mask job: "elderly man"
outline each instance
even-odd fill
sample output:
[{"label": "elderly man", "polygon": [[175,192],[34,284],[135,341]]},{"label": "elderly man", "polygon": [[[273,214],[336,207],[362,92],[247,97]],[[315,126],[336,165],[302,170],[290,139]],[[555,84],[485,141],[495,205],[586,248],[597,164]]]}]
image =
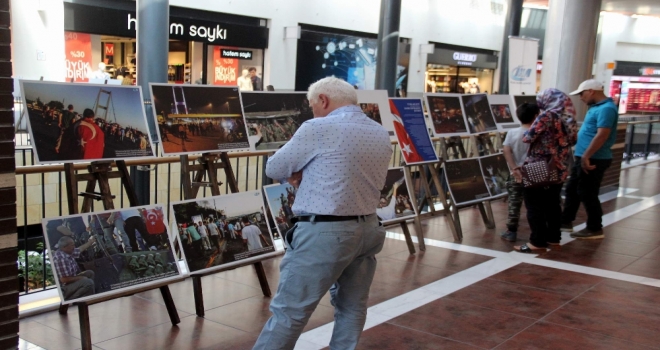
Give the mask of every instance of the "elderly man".
[{"label": "elderly man", "polygon": [[286,233],[284,241],[288,248],[280,266],[280,284],[270,306],[273,315],[265,325],[254,349],[293,349],[302,330],[322,297],[329,289],[335,310],[335,325],[330,345],[331,349],[352,349],[356,347],[366,319],[367,301],[376,266],[376,255],[382,248],[386,234],[375,214],[392,152],[388,132],[380,125],[366,116],[357,104],[357,95],[352,85],[333,77],[328,77],[310,85],[308,96],[315,118],[303,123],[292,139],[268,160],[266,175],[275,179],[288,179],[289,183],[299,188],[292,210],[299,218],[293,228]]},{"label": "elderly man", "polygon": [[94,276],[94,272],[90,270],[81,272],[78,264],[75,259],[80,256],[80,252],[85,250],[92,246],[95,241],[95,237],[91,236],[89,240],[78,248],[75,247],[74,240],[68,236],[64,236],[59,239],[58,244],[59,249],[53,253],[53,261],[60,284],[64,300],[71,300],[95,294]]},{"label": "elderly man", "polygon": [[580,84],[577,90],[570,95],[579,95],[581,100],[589,106],[586,116],[578,134],[577,143],[575,147],[575,162],[571,171],[570,178],[566,186],[566,197],[561,228],[565,232],[573,232],[573,223],[581,202],[584,206],[587,214],[586,228],[578,232],[571,233],[571,237],[578,239],[600,239],[604,237],[602,227],[602,218],[603,214],[600,201],[598,197],[601,183],[605,172],[612,162],[612,155],[611,148],[615,142],[618,119],[618,109],[611,99],[604,94],[604,85],[596,80],[586,80]]}]

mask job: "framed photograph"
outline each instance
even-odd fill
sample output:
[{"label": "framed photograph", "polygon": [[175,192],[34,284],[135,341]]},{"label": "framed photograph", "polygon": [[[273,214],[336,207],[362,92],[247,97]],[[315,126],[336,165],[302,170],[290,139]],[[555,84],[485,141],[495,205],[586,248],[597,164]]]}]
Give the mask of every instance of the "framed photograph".
[{"label": "framed photograph", "polygon": [[283,184],[280,184],[264,186],[263,189],[266,197],[268,209],[271,213],[277,234],[277,238],[283,237],[288,230],[294,225],[291,220],[294,216],[292,209],[297,193],[297,189],[288,183]]},{"label": "framed photograph", "polygon": [[209,271],[223,269],[248,261],[256,261],[276,255],[281,249],[273,244],[273,239],[266,221],[261,191],[258,190],[177,202],[172,204],[173,220],[175,221],[187,265],[190,272]]},{"label": "framed photograph", "polygon": [[242,105],[248,128],[251,148],[255,150],[276,150],[290,140],[302,123],[313,118],[313,112],[307,99],[306,92],[241,92]]},{"label": "framed photograph", "polygon": [[439,93],[435,94],[424,94],[427,108],[433,127],[433,135],[436,137],[445,137],[467,135],[469,131],[466,121],[460,94],[448,93]]},{"label": "framed photograph", "polygon": [[486,94],[471,94],[461,96],[468,125],[471,134],[478,134],[490,132],[498,130],[497,125],[493,116]]},{"label": "framed photograph", "polygon": [[475,158],[465,159],[446,161],[444,165],[444,171],[449,190],[455,204],[458,205],[464,205],[483,201],[489,198],[490,194],[486,185],[481,169],[479,159]]},{"label": "framed photograph", "polygon": [[237,87],[226,87],[206,85],[187,85],[157,84],[151,83],[150,87],[153,106],[153,116],[158,126],[158,135],[163,154],[168,155],[176,155],[196,153],[249,150],[248,132],[242,110],[239,92]]},{"label": "framed photograph", "polygon": [[505,158],[503,154],[496,154],[479,158],[483,175],[491,197],[495,198],[505,196],[507,193],[506,184],[510,171]]},{"label": "framed photograph", "polygon": [[514,95],[513,98],[515,107],[516,107],[526,102],[526,103],[533,104],[537,104],[536,95]]},{"label": "framed photograph", "polygon": [[380,123],[388,132],[392,141],[396,141],[396,137],[394,129],[393,118],[390,109],[388,108],[389,104],[388,98],[386,90],[357,90],[358,98],[358,104],[366,115],[372,119]]},{"label": "framed photograph", "polygon": [[416,217],[417,212],[410,199],[412,193],[406,179],[404,169],[400,167],[389,169],[386,179],[386,182],[380,194],[380,200],[377,209],[377,214],[382,220],[384,224],[390,222],[403,220]]},{"label": "framed photograph", "polygon": [[516,105],[514,104],[512,96],[508,95],[488,95],[488,100],[492,112],[499,129],[502,131],[514,127],[518,127],[520,124],[516,114]]},{"label": "framed photograph", "polygon": [[422,102],[420,99],[405,98],[390,98],[389,103],[391,112],[394,119],[393,123],[399,145],[403,158],[407,165],[435,162],[439,161],[425,123]]},{"label": "framed photograph", "polygon": [[138,158],[151,158],[155,155],[150,138],[144,108],[142,91],[139,86],[118,86],[21,80],[20,82],[31,139],[34,146],[36,162],[40,164],[85,162],[106,160],[110,161]]},{"label": "framed photograph", "polygon": [[49,259],[62,301],[65,304],[92,299],[145,286],[152,282],[178,278],[181,274],[175,257],[162,206],[145,206],[43,219],[42,223]]}]

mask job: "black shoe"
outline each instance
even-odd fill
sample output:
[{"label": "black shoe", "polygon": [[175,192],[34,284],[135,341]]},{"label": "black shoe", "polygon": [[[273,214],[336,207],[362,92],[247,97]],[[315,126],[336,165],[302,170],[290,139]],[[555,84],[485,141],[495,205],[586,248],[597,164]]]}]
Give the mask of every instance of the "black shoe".
[{"label": "black shoe", "polygon": [[574,233],[569,234],[572,238],[581,239],[603,239],[604,237],[604,233],[602,229],[597,230],[593,230],[585,228],[585,229],[579,231]]},{"label": "black shoe", "polygon": [[518,233],[507,230],[508,231],[503,232],[500,234],[501,238],[507,241],[511,242],[515,242],[517,239],[517,234]]},{"label": "black shoe", "polygon": [[574,232],[572,223],[567,223],[565,224],[561,224],[561,226],[560,228],[561,232],[567,232],[571,233]]}]

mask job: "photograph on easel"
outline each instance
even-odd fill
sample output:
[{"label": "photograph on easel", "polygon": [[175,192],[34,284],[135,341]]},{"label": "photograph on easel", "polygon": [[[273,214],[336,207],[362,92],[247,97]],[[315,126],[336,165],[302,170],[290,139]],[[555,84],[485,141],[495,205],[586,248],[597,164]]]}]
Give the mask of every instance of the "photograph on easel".
[{"label": "photograph on easel", "polygon": [[358,90],[356,91],[358,98],[358,104],[366,115],[370,118],[376,121],[384,127],[388,132],[392,141],[396,140],[392,114],[389,108],[389,104],[387,92],[386,90]]},{"label": "photograph on easel", "polygon": [[484,133],[497,130],[497,125],[493,116],[486,94],[476,94],[472,95],[463,95],[461,96],[470,133],[475,134]]},{"label": "photograph on easel", "polygon": [[120,290],[124,291],[133,287],[140,287],[151,282],[177,277],[181,274],[175,260],[162,206],[143,206],[108,211],[79,214],[41,220],[46,244],[61,299],[65,303],[86,300]]},{"label": "photograph on easel", "polygon": [[459,136],[468,134],[468,129],[460,99],[461,94],[442,93],[437,94],[425,94],[426,105],[430,116],[433,128],[433,133],[435,137]]},{"label": "photograph on easel", "polygon": [[416,214],[415,208],[412,203],[410,197],[410,192],[403,168],[392,168],[388,170],[385,184],[380,193],[380,198],[377,210],[377,214],[381,219],[383,223],[400,219],[413,218]]},{"label": "photograph on easel", "polygon": [[473,158],[471,159],[464,159],[448,161],[444,162],[444,171],[449,190],[455,204],[457,205],[468,204],[482,201],[489,198],[490,195],[487,187],[480,167],[479,159]]},{"label": "photograph on easel", "polygon": [[197,85],[152,84],[150,85],[153,107],[153,114],[158,126],[158,135],[164,155],[176,155],[207,152],[249,150],[248,134],[237,87],[228,87]]},{"label": "photograph on easel", "polygon": [[304,122],[313,118],[313,112],[305,92],[288,92],[284,93],[274,92],[241,92],[242,105],[250,137],[250,147],[255,150],[274,150],[280,148],[290,140],[298,129]]},{"label": "photograph on easel", "polygon": [[396,135],[403,159],[407,165],[435,162],[439,160],[432,142],[428,131],[426,127],[422,101],[419,99],[405,98],[390,98],[389,105],[393,118],[393,122]]},{"label": "photograph on easel", "polygon": [[28,121],[31,139],[34,146],[36,160],[38,164],[83,162],[107,160],[119,160],[131,158],[146,158],[154,156],[146,119],[141,88],[134,86],[117,86],[20,80],[20,83],[25,106],[24,111]]},{"label": "photograph on easel", "polygon": [[513,97],[515,106],[519,106],[523,104],[524,103],[533,104],[537,104],[537,102],[536,95],[514,95]]},{"label": "photograph on easel", "polygon": [[503,154],[496,154],[478,158],[481,164],[481,168],[483,172],[483,176],[486,182],[490,195],[495,198],[503,196],[507,194],[506,183],[508,177],[510,173],[510,171],[505,158]]},{"label": "photograph on easel", "polygon": [[173,218],[176,224],[187,265],[191,273],[202,270],[225,268],[250,258],[263,258],[276,251],[263,209],[262,192],[258,190],[177,202],[172,204]]},{"label": "photograph on easel", "polygon": [[[514,103],[513,97],[509,95],[488,95],[488,101],[496,123],[500,126],[519,125],[519,122],[515,113],[516,107]],[[507,128],[499,128],[502,130]]]},{"label": "photograph on easel", "polygon": [[297,193],[297,189],[288,183],[280,184],[264,186],[263,188],[266,198],[267,206],[273,219],[276,229],[273,233],[276,239],[281,238],[293,225],[291,220],[294,216],[292,209]]}]

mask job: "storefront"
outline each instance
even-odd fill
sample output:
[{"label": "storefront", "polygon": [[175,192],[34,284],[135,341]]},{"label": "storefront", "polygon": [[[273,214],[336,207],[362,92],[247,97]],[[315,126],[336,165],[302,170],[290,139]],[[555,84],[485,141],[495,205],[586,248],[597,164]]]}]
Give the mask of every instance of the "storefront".
[{"label": "storefront", "polygon": [[424,91],[436,93],[488,93],[493,91],[493,78],[498,62],[497,52],[488,50],[465,47],[435,43],[435,49],[433,53],[428,55]]},{"label": "storefront", "polygon": [[616,61],[613,73],[610,83],[610,95],[618,106],[620,114],[655,114],[660,113],[660,63],[651,63]]},{"label": "storefront", "polygon": [[[170,6],[169,32],[170,42],[168,53],[168,81],[172,83],[188,83],[226,85],[235,85],[242,72],[254,67],[259,78],[263,78],[263,50],[267,48],[269,31],[265,19],[210,12]],[[133,80],[136,76],[136,40],[137,18],[135,10],[135,4],[118,2],[111,8],[64,2],[65,30],[66,80],[82,82],[100,78],[120,79],[124,76]]]}]

